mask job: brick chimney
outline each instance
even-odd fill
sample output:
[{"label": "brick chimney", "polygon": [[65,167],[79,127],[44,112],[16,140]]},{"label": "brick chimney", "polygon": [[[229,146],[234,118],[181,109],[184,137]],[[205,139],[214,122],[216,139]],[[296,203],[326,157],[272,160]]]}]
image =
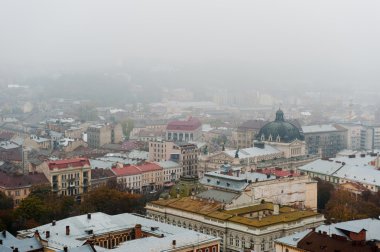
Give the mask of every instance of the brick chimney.
[{"label": "brick chimney", "polygon": [[279,215],[279,204],[273,204],[273,215]]},{"label": "brick chimney", "polygon": [[362,229],[359,233],[349,232],[349,236],[351,240],[356,241],[365,241],[366,239],[366,230],[364,229]]},{"label": "brick chimney", "polygon": [[134,229],[135,235],[135,239],[138,239],[143,237],[142,231],[142,227],[141,224],[136,224]]},{"label": "brick chimney", "polygon": [[66,235],[70,235],[70,226],[66,226]]}]

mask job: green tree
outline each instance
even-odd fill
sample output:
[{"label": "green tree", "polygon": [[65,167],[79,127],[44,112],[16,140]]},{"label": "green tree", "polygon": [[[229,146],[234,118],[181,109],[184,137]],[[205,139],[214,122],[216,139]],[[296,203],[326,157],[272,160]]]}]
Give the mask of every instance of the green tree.
[{"label": "green tree", "polygon": [[122,128],[124,136],[128,139],[129,139],[131,131],[133,130],[134,126],[134,121],[132,119],[128,119],[124,121],[123,121],[121,125],[122,125]]}]

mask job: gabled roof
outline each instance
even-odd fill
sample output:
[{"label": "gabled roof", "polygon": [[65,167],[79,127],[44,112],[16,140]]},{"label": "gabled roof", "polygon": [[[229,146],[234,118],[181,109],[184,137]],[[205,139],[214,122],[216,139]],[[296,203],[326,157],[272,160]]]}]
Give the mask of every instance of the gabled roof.
[{"label": "gabled roof", "polygon": [[9,189],[14,188],[18,188],[29,187],[35,185],[45,184],[49,184],[49,182],[43,173],[30,174],[26,175],[9,175],[3,172],[0,172],[0,187]]}]

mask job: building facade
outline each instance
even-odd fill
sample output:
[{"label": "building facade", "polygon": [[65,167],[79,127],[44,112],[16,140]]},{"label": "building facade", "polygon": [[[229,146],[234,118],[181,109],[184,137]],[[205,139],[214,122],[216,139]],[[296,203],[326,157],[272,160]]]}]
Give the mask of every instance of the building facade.
[{"label": "building facade", "polygon": [[37,168],[37,171],[44,173],[46,177],[49,181],[52,187],[53,192],[59,195],[79,195],[83,193],[88,191],[91,186],[91,168],[89,160],[86,158],[74,158],[72,159],[68,159],[52,161],[47,161]]},{"label": "building facade", "polygon": [[307,150],[307,154],[318,154],[325,158],[334,157],[340,151],[347,148],[347,132],[348,130],[338,125],[313,125],[309,126],[304,126],[302,127],[306,142]]},{"label": "building facade", "polygon": [[232,132],[232,138],[233,146],[236,148],[249,148],[253,146],[253,142],[260,129],[267,123],[266,121],[258,120],[249,120],[240,125],[236,130]]},{"label": "building facade", "polygon": [[105,125],[93,125],[88,127],[87,130],[87,142],[89,147],[94,148],[98,148],[106,144],[114,143],[118,143],[122,142],[123,138],[123,134],[121,125],[119,124],[109,124]]},{"label": "building facade", "polygon": [[34,186],[49,186],[50,184],[44,174],[40,173],[24,175],[9,175],[0,171],[0,191],[4,192],[7,196],[13,198],[14,206],[17,207],[23,199],[27,198]]},{"label": "building facade", "polygon": [[95,251],[113,252],[136,251],[154,251],[163,252],[167,251],[176,252],[220,252],[220,239],[215,237],[178,227],[173,226],[153,220],[126,213],[115,215],[110,215],[98,212],[68,218],[52,222],[32,229],[24,230],[18,232],[18,237],[28,239],[32,237],[38,236],[45,250],[54,252],[63,251],[92,251],[87,249],[79,250],[90,243],[93,246],[97,246]]},{"label": "building facade", "polygon": [[166,140],[170,141],[179,142],[197,141],[201,139],[202,135],[202,123],[196,118],[191,117],[186,120],[178,120],[169,122],[166,128]]},{"label": "building facade", "polygon": [[221,238],[221,251],[226,252],[239,252],[244,250],[261,252],[264,251],[275,251],[274,242],[275,239],[322,224],[324,220],[323,215],[317,213],[313,211],[291,209],[288,207],[281,207],[275,204],[267,203],[229,210],[224,210],[222,203],[191,197],[186,198],[163,200],[151,202],[146,205],[147,215],[154,220],[192,230],[217,237]]}]

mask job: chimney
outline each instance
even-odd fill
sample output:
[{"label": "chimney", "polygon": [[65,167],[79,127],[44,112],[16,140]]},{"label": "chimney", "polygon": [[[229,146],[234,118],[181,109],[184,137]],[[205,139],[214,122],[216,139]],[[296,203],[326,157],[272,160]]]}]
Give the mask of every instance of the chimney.
[{"label": "chimney", "polygon": [[68,252],[68,247],[66,246],[63,247],[64,252]]},{"label": "chimney", "polygon": [[3,241],[4,240],[0,239],[0,245],[3,245]]},{"label": "chimney", "polygon": [[172,240],[172,245],[174,249],[176,246],[176,240]]},{"label": "chimney", "polygon": [[52,226],[55,226],[56,224],[56,220],[53,220],[52,222]]},{"label": "chimney", "polygon": [[13,252],[18,252],[19,251],[17,247],[13,249]]},{"label": "chimney", "polygon": [[91,218],[91,213],[87,213],[87,219],[90,220]]},{"label": "chimney", "polygon": [[135,233],[135,239],[138,239],[143,237],[142,231],[141,228],[142,228],[141,224],[136,224],[134,229]]},{"label": "chimney", "polygon": [[6,237],[6,230],[3,230],[2,233],[2,235],[5,239]]},{"label": "chimney", "polygon": [[279,204],[274,204],[273,207],[273,215],[279,215]]},{"label": "chimney", "polygon": [[39,236],[39,232],[40,231],[36,230],[35,229],[34,236],[38,238]]},{"label": "chimney", "polygon": [[46,238],[47,240],[50,236],[50,231],[46,231],[45,235],[46,233]]},{"label": "chimney", "polygon": [[66,226],[66,235],[70,235],[70,226]]}]

